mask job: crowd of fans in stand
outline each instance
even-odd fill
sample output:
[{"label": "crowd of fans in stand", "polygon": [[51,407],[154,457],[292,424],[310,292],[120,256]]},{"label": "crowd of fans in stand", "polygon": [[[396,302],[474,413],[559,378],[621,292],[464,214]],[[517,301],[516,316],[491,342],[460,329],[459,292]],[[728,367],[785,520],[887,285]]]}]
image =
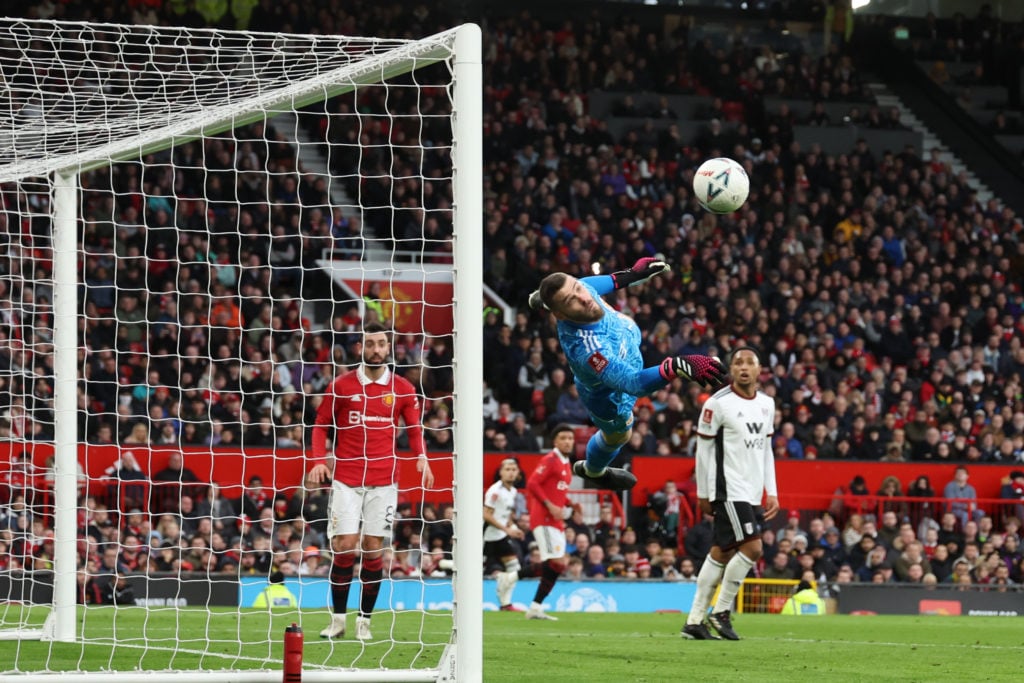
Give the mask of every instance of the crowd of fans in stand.
[{"label": "crowd of fans in stand", "polygon": [[[765,109],[766,95],[860,102],[870,111],[862,81],[838,41],[823,56],[793,50],[782,59],[769,46],[792,38],[770,25],[764,47],[685,23],[667,35],[599,16],[552,26],[526,16],[494,20],[485,33],[485,117],[484,237],[487,283],[521,311],[510,327],[490,308],[484,315],[488,448],[537,451],[544,423],[585,421],[550,319],[528,311],[524,298],[549,271],[583,275],[628,267],[637,257],[661,254],[674,266],[671,274],[638,291],[617,291],[613,305],[645,329],[644,352],[652,364],[673,353],[723,353],[743,342],[765,349],[764,388],[779,401],[776,457],[1015,463],[1024,455],[1024,244],[1020,219],[995,201],[985,203],[930,150],[903,149],[875,155],[864,141],[836,157],[794,141],[792,112]],[[449,228],[447,186],[424,177],[371,188],[386,214],[345,215],[333,208],[322,178],[294,170],[295,152],[271,127],[255,124],[234,134],[181,145],[171,154],[84,175],[83,291],[86,382],[80,388],[82,440],[90,443],[300,446],[317,404],[316,394],[357,351],[359,319],[355,300],[317,320],[300,304],[322,248],[350,246],[364,219],[381,239],[422,252],[444,251]],[[52,439],[52,292],[47,289],[48,221],[17,218],[47,213],[44,189],[4,187],[2,288],[4,437]],[[260,560],[305,566],[323,544],[302,500],[284,503],[290,524],[259,519],[279,513],[276,501],[242,523],[184,534],[184,514],[148,518],[149,527],[127,533],[132,515],[110,515],[115,530],[89,534],[98,544],[135,537],[152,567],[168,542],[172,565],[247,571]],[[587,113],[587,94],[593,89],[698,93],[712,102],[705,128],[652,134],[644,126],[617,139]],[[637,404],[635,435],[622,456],[690,454],[700,390],[676,384]],[[434,449],[449,448],[451,348],[446,339],[407,335],[395,339],[396,365],[416,377],[429,400],[425,419]],[[433,8],[400,13],[376,3],[318,3],[329,8],[318,28],[361,35],[425,35],[452,23]],[[711,155],[730,155],[744,163],[751,178],[751,197],[741,213],[726,217],[701,212],[689,190],[695,166]],[[392,574],[426,571],[437,550],[425,508],[394,551]],[[619,540],[618,551],[578,530],[572,539],[580,573],[602,562],[590,545],[636,569],[643,539]],[[391,150],[392,158],[366,154],[364,172],[412,163],[389,144],[390,128],[368,124],[361,142]],[[129,19],[82,2],[39,4],[64,18]],[[303,118],[344,151],[349,135],[312,111]],[[371,88],[362,100],[340,97],[327,106],[333,114],[382,105]],[[264,2],[252,21],[295,30],[277,4]],[[652,575],[670,545],[645,551]],[[209,491],[194,502],[198,509],[219,499]],[[104,505],[96,501],[83,521],[91,524]]]}]

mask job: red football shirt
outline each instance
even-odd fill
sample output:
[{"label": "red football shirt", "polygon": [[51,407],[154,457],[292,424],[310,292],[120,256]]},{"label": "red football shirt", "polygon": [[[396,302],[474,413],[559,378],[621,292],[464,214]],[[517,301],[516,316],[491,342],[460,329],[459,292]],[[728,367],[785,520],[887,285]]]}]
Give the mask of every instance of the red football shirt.
[{"label": "red football shirt", "polygon": [[528,504],[531,528],[539,526],[549,526],[564,530],[565,525],[563,517],[553,518],[543,501],[549,501],[561,509],[566,506],[568,492],[572,476],[571,464],[568,457],[564,456],[558,449],[554,449],[544,456],[529,477],[527,482]]},{"label": "red football shirt", "polygon": [[369,379],[360,366],[333,381],[318,409],[312,436],[313,466],[326,463],[326,443],[329,426],[335,427],[335,463],[334,478],[349,486],[380,486],[393,484],[397,478],[397,460],[395,452],[395,440],[400,421],[404,421],[413,455],[418,456],[426,452],[420,420],[420,402],[411,383],[387,369],[377,381]]}]

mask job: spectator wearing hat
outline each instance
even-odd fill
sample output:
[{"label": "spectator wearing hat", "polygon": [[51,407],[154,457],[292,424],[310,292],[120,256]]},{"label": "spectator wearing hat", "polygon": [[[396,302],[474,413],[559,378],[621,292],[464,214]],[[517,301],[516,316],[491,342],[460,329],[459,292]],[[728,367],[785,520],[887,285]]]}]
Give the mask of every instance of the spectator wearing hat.
[{"label": "spectator wearing hat", "polygon": [[887,558],[887,552],[884,546],[875,545],[868,554],[863,565],[856,569],[857,580],[864,582],[873,582],[876,571],[887,569],[891,570],[892,565]]},{"label": "spectator wearing hat", "polygon": [[840,530],[835,526],[830,526],[826,528],[824,538],[819,542],[824,551],[824,556],[838,568],[842,566],[847,560],[847,553],[844,544],[842,543]]},{"label": "spectator wearing hat", "polygon": [[809,540],[804,533],[797,533],[792,538],[792,546],[791,555],[797,558],[808,550],[809,546]]},{"label": "spectator wearing hat", "polygon": [[608,557],[606,576],[609,578],[627,578],[627,569],[626,560],[623,554],[619,553],[614,553]]},{"label": "spectator wearing hat", "polygon": [[784,527],[778,533],[778,538],[788,538],[792,539],[795,534],[802,534],[806,535],[800,526],[801,514],[798,509],[791,509],[788,513]]},{"label": "spectator wearing hat", "polygon": [[329,573],[329,568],[327,564],[322,561],[322,553],[320,548],[316,546],[310,545],[304,549],[302,557],[302,562],[297,568],[297,574],[301,576],[327,576]]},{"label": "spectator wearing hat", "polygon": [[970,561],[963,557],[953,561],[952,572],[946,581],[955,585],[970,585],[974,582],[971,573],[972,569]]}]

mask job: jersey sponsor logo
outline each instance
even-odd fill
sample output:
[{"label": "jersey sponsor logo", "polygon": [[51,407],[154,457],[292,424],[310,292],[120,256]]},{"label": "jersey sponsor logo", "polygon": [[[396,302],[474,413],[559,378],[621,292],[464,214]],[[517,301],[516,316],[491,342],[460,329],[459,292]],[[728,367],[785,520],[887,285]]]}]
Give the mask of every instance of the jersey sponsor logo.
[{"label": "jersey sponsor logo", "polygon": [[712,422],[713,413],[714,412],[710,409],[705,408],[702,415],[702,421],[709,424]]},{"label": "jersey sponsor logo", "polygon": [[351,399],[354,403],[362,401],[362,397],[359,395],[353,395]]},{"label": "jersey sponsor logo", "polygon": [[761,423],[746,423],[748,430],[751,434],[760,434],[762,429],[764,425]]},{"label": "jersey sponsor logo", "polygon": [[557,489],[560,490],[568,490],[569,488],[569,483],[568,483],[564,481],[560,481],[558,482],[557,483]]},{"label": "jersey sponsor logo", "polygon": [[766,438],[762,437],[751,439],[744,439],[744,444],[747,449],[756,451],[759,450],[763,450],[766,446]]},{"label": "jersey sponsor logo", "polygon": [[600,373],[604,371],[610,362],[598,351],[596,351],[588,358],[587,362],[595,372]]}]

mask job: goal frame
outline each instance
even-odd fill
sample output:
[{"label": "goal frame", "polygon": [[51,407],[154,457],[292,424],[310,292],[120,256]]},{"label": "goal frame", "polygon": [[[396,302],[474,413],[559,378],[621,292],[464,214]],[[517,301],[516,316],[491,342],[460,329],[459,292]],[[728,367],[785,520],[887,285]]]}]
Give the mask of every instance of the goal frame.
[{"label": "goal frame", "polygon": [[[451,59],[454,89],[452,119],[453,210],[454,404],[454,598],[452,635],[436,669],[415,669],[302,671],[306,681],[455,681],[470,683],[482,680],[482,478],[483,419],[481,414],[483,361],[480,339],[480,312],[483,306],[481,249],[482,100],[481,29],[472,23],[399,47],[247,101],[213,107],[197,116],[60,158],[33,159],[7,166],[0,174],[0,182],[52,175],[55,409],[55,465],[54,498],[55,543],[53,604],[42,630],[19,632],[19,637],[70,643],[78,641],[76,592],[77,438],[77,334],[79,177],[81,172],[159,151],[267,118],[368,85],[382,82],[424,66]],[[18,677],[24,681],[52,681],[55,674],[83,681],[107,681],[120,678],[153,681],[193,681],[197,675],[208,681],[280,681],[280,669],[238,670],[27,673]],[[451,41],[452,50],[436,48],[441,39]]]}]

